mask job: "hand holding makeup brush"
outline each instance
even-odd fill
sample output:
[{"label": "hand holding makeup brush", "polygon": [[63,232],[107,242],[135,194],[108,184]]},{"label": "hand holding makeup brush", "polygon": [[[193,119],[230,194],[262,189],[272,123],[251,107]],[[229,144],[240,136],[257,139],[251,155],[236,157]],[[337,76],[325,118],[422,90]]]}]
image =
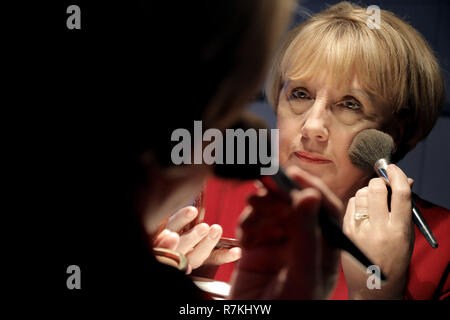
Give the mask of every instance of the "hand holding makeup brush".
[{"label": "hand holding makeup brush", "polygon": [[339,250],[330,247],[323,237],[319,226],[318,217],[321,206],[325,207],[328,213],[337,218],[342,214],[343,208],[340,201],[321,180],[296,167],[291,167],[286,170],[287,175],[297,183],[303,189],[291,191],[291,203],[285,201],[264,187],[259,190],[258,195],[252,196],[249,200],[250,205],[243,213],[242,220],[238,234],[241,241],[242,250],[242,257],[235,270],[232,280],[231,299],[325,299],[329,297],[337,280]]},{"label": "hand holding makeup brush", "polygon": [[388,190],[384,181],[380,178],[375,178],[370,181],[368,186],[358,190],[355,196],[349,200],[344,220],[343,231],[378,266],[385,272],[388,280],[382,283],[379,289],[368,289],[367,280],[370,275],[346,253],[342,252],[342,264],[348,287],[349,299],[403,299],[406,282],[407,269],[410,261],[414,243],[414,230],[411,215],[411,188],[412,180],[407,178],[401,169],[394,165],[389,165],[386,171],[391,184],[392,194],[389,204]]},{"label": "hand holding makeup brush", "polygon": [[216,266],[235,261],[240,258],[240,249],[235,247],[228,249],[214,249],[220,239],[222,232],[222,228],[216,224],[210,226],[205,223],[196,224],[193,228],[182,233],[181,232],[187,225],[197,217],[198,213],[198,209],[192,206],[187,206],[174,213],[167,221],[165,228],[157,235],[153,241],[153,246],[169,249],[185,255],[188,261],[188,265],[187,273],[202,266]]}]

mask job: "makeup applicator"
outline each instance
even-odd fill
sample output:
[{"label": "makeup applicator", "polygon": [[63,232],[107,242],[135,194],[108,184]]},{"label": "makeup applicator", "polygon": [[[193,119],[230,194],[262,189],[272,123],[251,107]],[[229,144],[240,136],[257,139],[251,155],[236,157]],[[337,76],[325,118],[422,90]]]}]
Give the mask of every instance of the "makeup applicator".
[{"label": "makeup applicator", "polygon": [[[290,201],[290,192],[293,190],[302,190],[292,179],[290,179],[286,174],[282,168],[279,168],[277,173],[273,175],[261,175],[261,167],[265,167],[259,161],[255,164],[250,164],[247,160],[245,164],[216,164],[214,168],[215,173],[218,177],[245,180],[258,180],[271,192],[279,197],[284,201]],[[329,214],[322,205],[318,215],[319,224],[321,229],[322,235],[330,246],[347,251],[358,261],[367,268],[374,264],[342,231],[340,226],[336,219]],[[248,115],[233,127],[233,129],[243,129],[244,131],[248,129],[268,129],[262,120],[252,115]],[[380,271],[380,279],[384,281],[387,279],[384,273]],[[271,148],[270,143],[267,143],[267,151]],[[261,140],[257,142],[260,148]],[[248,147],[246,155],[248,158]]]},{"label": "makeup applicator", "polygon": [[[348,152],[351,162],[357,167],[367,172],[372,172],[375,170],[379,177],[383,178],[390,188],[390,182],[387,175],[386,168],[390,163],[391,155],[394,149],[394,143],[391,136],[376,129],[366,129],[357,134],[354,138]],[[412,206],[412,219],[433,249],[434,248],[438,248],[438,244],[423,216],[416,204],[413,198],[411,198]]]}]

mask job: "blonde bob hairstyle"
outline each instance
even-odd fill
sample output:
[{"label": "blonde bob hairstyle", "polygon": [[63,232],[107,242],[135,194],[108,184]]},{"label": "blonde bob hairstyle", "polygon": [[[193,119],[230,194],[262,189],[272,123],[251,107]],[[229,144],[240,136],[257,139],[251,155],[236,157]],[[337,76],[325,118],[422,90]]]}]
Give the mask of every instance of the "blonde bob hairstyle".
[{"label": "blonde bob hairstyle", "polygon": [[333,81],[338,84],[348,83],[354,74],[365,91],[377,97],[391,105],[395,120],[380,129],[391,134],[396,142],[396,150],[392,160],[396,163],[421,140],[427,136],[433,127],[441,110],[445,97],[443,77],[437,60],[424,38],[411,26],[388,11],[380,10],[381,22],[378,28],[369,28],[367,22],[373,13],[362,7],[346,2],[341,2],[320,13],[313,16],[292,30],[285,40],[276,57],[267,79],[265,91],[269,102],[276,111],[280,92],[285,82],[289,79],[293,80],[310,77],[326,67]]}]

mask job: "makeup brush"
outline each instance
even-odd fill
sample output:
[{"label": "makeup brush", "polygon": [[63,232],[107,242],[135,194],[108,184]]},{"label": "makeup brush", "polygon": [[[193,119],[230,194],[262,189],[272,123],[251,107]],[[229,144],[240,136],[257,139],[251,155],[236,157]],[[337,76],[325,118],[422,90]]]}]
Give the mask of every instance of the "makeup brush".
[{"label": "makeup brush", "polygon": [[[357,134],[354,138],[348,152],[351,162],[357,167],[367,172],[372,172],[375,170],[379,177],[383,178],[390,188],[390,182],[387,175],[386,168],[390,163],[391,155],[394,149],[394,143],[391,136],[376,129],[366,129]],[[418,207],[415,203],[414,199],[411,198],[412,206],[412,219],[433,249],[434,248],[438,248],[438,244]]]},{"label": "makeup brush", "polygon": [[[258,160],[256,164],[250,164],[247,160],[245,164],[216,164],[214,170],[216,175],[223,178],[227,178],[243,180],[258,180],[264,184],[266,188],[274,194],[278,196],[284,201],[290,202],[290,194],[292,190],[302,190],[292,179],[287,176],[282,168],[279,168],[277,173],[273,175],[261,175],[261,167],[264,167]],[[319,224],[321,229],[322,235],[330,246],[347,251],[366,268],[374,264],[342,231],[338,222],[321,206],[318,216]],[[252,115],[248,115],[243,117],[241,121],[234,126],[233,129],[243,129],[244,131],[250,128],[259,129],[268,129],[262,120]],[[270,135],[268,132],[267,148],[271,155],[270,144]],[[381,280],[387,280],[384,274],[381,270],[380,275]],[[248,147],[246,156],[248,157]],[[260,146],[260,140],[257,145]]]}]

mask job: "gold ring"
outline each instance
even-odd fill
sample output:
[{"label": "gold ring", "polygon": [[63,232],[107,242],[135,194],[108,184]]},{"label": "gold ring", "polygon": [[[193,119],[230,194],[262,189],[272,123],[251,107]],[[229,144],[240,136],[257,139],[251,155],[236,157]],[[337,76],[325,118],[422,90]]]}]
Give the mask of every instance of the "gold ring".
[{"label": "gold ring", "polygon": [[362,213],[355,213],[354,218],[357,222],[358,221],[364,220],[369,218],[369,215],[365,213],[361,214]]}]

